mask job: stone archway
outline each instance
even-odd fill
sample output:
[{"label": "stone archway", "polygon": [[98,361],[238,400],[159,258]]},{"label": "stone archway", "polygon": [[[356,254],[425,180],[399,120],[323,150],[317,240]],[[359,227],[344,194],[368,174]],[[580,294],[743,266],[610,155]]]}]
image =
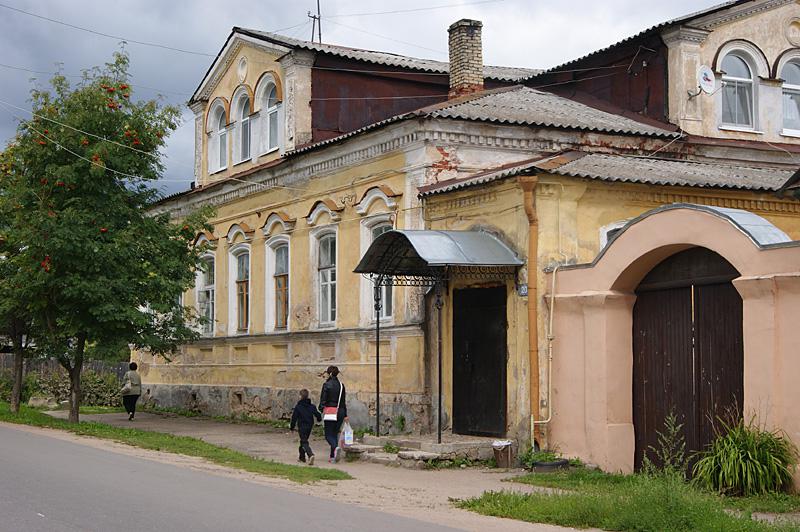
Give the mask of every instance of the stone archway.
[{"label": "stone archway", "polygon": [[719,417],[741,416],[743,401],[743,354],[742,299],[730,281],[739,277],[739,272],[719,254],[702,247],[694,247],[670,256],[652,269],[638,285],[633,310],[633,420],[635,435],[635,469],[641,469],[645,457],[660,466],[658,455],[651,450],[660,448],[660,435],[665,433],[667,416],[674,415],[680,426],[687,457],[704,448],[713,440]]},{"label": "stone archway", "polygon": [[636,434],[633,416],[634,307],[637,299],[636,289],[654,267],[669,257],[692,248],[707,248],[729,262],[739,275],[732,283],[742,300],[743,326],[743,410],[745,414],[766,413],[765,424],[795,431],[789,435],[800,442],[800,423],[784,405],[800,400],[800,387],[783,385],[785,368],[790,366],[799,369],[800,330],[795,333],[794,315],[800,308],[800,242],[794,242],[764,219],[745,211],[693,205],[675,204],[651,211],[630,222],[590,264],[562,268],[557,274],[555,300],[552,384],[552,417],[550,437],[565,454],[577,456],[611,471],[633,472],[636,453]]}]

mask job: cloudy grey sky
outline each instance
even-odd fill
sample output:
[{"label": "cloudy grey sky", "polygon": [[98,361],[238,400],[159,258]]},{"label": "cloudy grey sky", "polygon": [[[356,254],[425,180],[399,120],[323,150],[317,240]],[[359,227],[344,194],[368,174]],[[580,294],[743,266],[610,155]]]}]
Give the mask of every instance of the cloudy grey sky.
[{"label": "cloudy grey sky", "polygon": [[[321,0],[324,42],[442,60],[447,60],[447,27],[454,21],[465,17],[483,20],[484,61],[488,64],[540,68],[550,67],[613,43],[657,23],[716,4],[718,0],[560,0]],[[82,69],[107,62],[119,41],[12,11],[8,6],[99,32],[214,55],[219,51],[233,25],[270,31],[292,27],[280,33],[307,39],[312,28],[306,13],[316,9],[316,0],[227,0],[139,0],[135,2],[116,0],[0,0],[0,101],[27,108],[30,87],[45,82],[49,77],[9,67],[51,72],[59,62],[66,74],[79,74]],[[184,107],[184,124],[168,139],[167,169],[160,187],[165,194],[187,189],[192,179],[193,137],[189,111],[184,104],[214,58],[128,43],[136,95],[147,98],[160,94],[164,101]],[[4,145],[13,135],[17,122],[6,112],[0,109],[0,137]],[[369,14],[412,9],[427,9],[413,12]]]}]

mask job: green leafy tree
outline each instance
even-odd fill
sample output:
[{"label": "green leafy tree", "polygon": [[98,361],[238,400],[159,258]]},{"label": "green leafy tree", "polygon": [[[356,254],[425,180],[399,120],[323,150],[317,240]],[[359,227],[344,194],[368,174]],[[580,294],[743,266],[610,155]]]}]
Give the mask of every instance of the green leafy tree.
[{"label": "green leafy tree", "polygon": [[118,52],[111,63],[84,73],[82,80],[73,88],[63,76],[52,77],[49,89],[31,91],[32,119],[21,120],[0,180],[0,210],[10,213],[5,238],[19,245],[16,274],[12,280],[17,300],[24,302],[38,328],[36,347],[56,357],[70,376],[70,420],[77,423],[81,394],[80,377],[87,346],[113,346],[124,342],[157,354],[168,354],[197,336],[193,313],[179,304],[179,295],[192,285],[200,251],[191,245],[194,235],[206,228],[207,212],[198,212],[175,224],[166,214],[147,213],[160,195],[151,185],[163,172],[160,150],[168,133],[176,128],[180,110],[154,101],[134,101],[129,80],[127,55]]}]

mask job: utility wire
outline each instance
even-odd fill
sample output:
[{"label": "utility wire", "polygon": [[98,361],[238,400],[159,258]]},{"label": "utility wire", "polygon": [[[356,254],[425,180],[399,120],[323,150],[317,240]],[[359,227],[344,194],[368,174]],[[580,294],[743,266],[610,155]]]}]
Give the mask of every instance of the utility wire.
[{"label": "utility wire", "polygon": [[[54,72],[38,70],[0,63],[0,67],[9,69],[37,74],[50,75],[50,76],[61,75],[71,78],[83,79],[83,75],[71,74],[66,74],[59,72]],[[180,96],[191,96],[191,94],[187,93],[172,91],[131,83],[130,86],[136,88],[151,90],[155,92]]]},{"label": "utility wire", "polygon": [[[72,130],[85,135],[141,154],[156,158],[158,158],[159,154],[138,149],[132,146],[126,145],[103,136],[97,135],[69,125],[41,114],[36,113],[27,109],[11,104],[11,103],[0,100],[1,105],[26,112],[37,118],[51,122],[58,125]],[[182,166],[194,169],[194,166],[178,161],[173,161]]]},{"label": "utility wire", "polygon": [[441,55],[446,55],[448,54],[440,50],[430,48],[406,41],[399,40],[394,38],[382,35],[338,22],[329,20],[329,23],[352,30],[383,39],[410,46],[434,52]]},{"label": "utility wire", "polygon": [[333,18],[349,17],[368,16],[377,15],[398,14],[434,10],[455,7],[460,7],[474,5],[503,2],[505,0],[479,0],[479,1],[433,6],[421,8],[417,8],[378,12],[354,13],[331,15],[326,15],[326,19]]},{"label": "utility wire", "polygon": [[174,51],[184,53],[201,56],[212,57],[216,57],[216,55],[207,53],[183,49],[162,44],[136,40],[116,35],[106,33],[68,23],[33,13],[14,7],[0,3],[0,8],[6,9],[53,23],[105,37],[136,44]]}]

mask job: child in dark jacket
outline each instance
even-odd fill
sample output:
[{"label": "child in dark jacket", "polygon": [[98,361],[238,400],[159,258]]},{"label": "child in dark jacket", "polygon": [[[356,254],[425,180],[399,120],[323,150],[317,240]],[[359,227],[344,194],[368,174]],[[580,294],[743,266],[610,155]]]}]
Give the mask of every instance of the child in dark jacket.
[{"label": "child in dark jacket", "polygon": [[306,454],[308,457],[309,466],[314,464],[314,454],[309,444],[309,439],[315,420],[321,421],[321,415],[316,406],[312,404],[309,398],[309,391],[303,388],[300,392],[300,399],[294,408],[289,429],[292,430],[297,426],[300,439],[299,452],[299,461],[306,462]]}]

